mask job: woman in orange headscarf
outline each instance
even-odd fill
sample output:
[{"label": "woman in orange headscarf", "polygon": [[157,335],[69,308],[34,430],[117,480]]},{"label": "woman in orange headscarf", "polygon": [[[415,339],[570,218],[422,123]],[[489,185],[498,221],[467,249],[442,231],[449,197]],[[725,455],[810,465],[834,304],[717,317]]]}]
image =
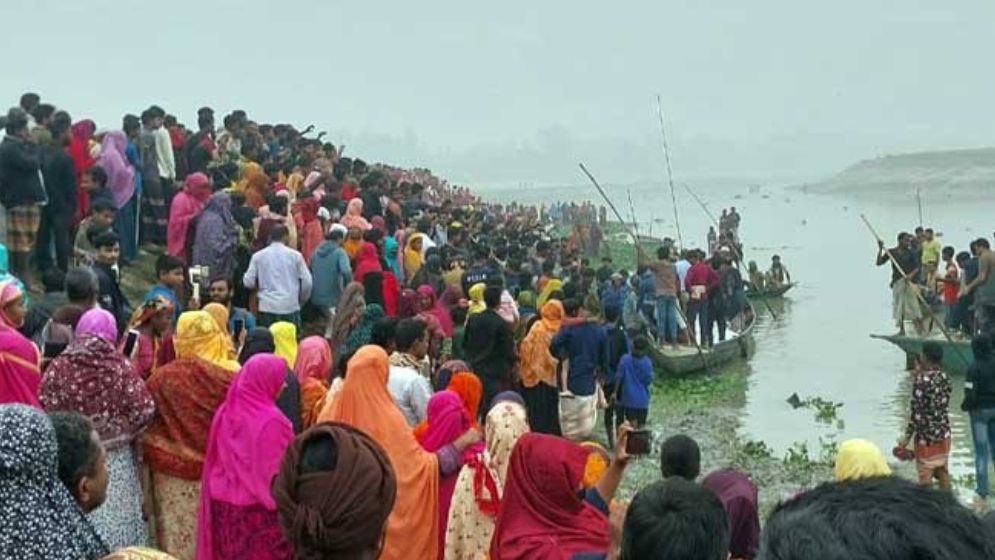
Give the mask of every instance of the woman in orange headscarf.
[{"label": "woman in orange headscarf", "polygon": [[244,167],[242,171],[242,177],[236,184],[236,190],[243,192],[246,199],[246,203],[254,209],[258,209],[266,204],[266,197],[269,191],[269,178],[264,171],[262,166],[254,162],[249,162]]},{"label": "woman in orange headscarf", "polygon": [[559,393],[556,382],[556,372],[559,361],[550,353],[551,341],[560,328],[560,324],[564,314],[564,308],[559,300],[549,300],[540,309],[541,319],[533,325],[519,347],[523,396],[526,402],[531,429],[536,433],[560,434],[558,406]]},{"label": "woman in orange headscarf", "polygon": [[[465,371],[460,371],[453,374],[445,390],[452,391],[457,394],[470,416],[473,426],[479,429],[477,421],[480,402],[482,398],[483,390],[482,384],[480,380],[475,374]],[[427,420],[424,420],[415,427],[413,432],[416,438],[421,438],[428,427]]]},{"label": "woman in orange headscarf", "polygon": [[306,429],[316,423],[318,415],[321,411],[320,407],[326,396],[333,358],[331,349],[327,340],[320,336],[310,336],[301,341],[298,347],[295,363],[293,369],[301,386],[301,403],[302,429]]},{"label": "woman in orange headscarf", "polygon": [[319,422],[330,421],[344,422],[367,434],[383,448],[394,466],[397,483],[397,494],[395,504],[388,521],[381,559],[437,558],[439,541],[438,488],[440,477],[457,471],[461,466],[460,454],[467,447],[480,439],[480,433],[472,429],[453,442],[432,453],[425,451],[415,438],[387,389],[389,362],[386,352],[378,346],[368,345],[359,349],[349,362],[345,381],[340,394],[320,413]]}]

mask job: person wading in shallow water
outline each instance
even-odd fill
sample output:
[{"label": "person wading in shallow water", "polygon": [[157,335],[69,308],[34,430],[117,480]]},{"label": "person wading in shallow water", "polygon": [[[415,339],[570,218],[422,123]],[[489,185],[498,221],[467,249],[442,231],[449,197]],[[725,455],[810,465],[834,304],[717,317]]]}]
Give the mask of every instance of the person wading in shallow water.
[{"label": "person wading in shallow water", "polygon": [[894,318],[899,328],[899,335],[905,335],[905,320],[912,320],[919,335],[925,334],[921,310],[918,299],[918,287],[913,283],[919,272],[919,260],[912,248],[912,235],[904,232],[898,235],[898,245],[894,248],[885,250],[883,241],[879,240],[879,250],[876,261],[877,267],[892,262],[892,273],[891,286],[893,297],[892,305]]}]

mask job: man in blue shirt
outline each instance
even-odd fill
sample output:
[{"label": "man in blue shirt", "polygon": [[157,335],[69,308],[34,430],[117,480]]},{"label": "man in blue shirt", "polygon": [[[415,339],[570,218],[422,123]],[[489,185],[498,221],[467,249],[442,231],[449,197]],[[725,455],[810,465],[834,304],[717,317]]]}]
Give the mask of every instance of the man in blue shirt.
[{"label": "man in blue shirt", "polygon": [[[176,291],[184,285],[184,263],[176,257],[163,253],[156,261],[155,267],[158,281],[144,296],[143,301],[148,301],[158,296],[166,298],[173,306],[172,324],[175,326],[178,316],[185,310],[177,295]],[[194,307],[199,307],[199,302],[195,302]]]},{"label": "man in blue shirt", "polygon": [[256,328],[257,324],[255,317],[251,312],[243,308],[232,306],[232,299],[234,288],[233,279],[226,277],[212,279],[209,286],[208,295],[210,301],[225,306],[229,312],[229,318],[228,329],[230,334],[235,334],[235,324],[241,322],[242,326],[242,332],[246,333]]},{"label": "man in blue shirt", "polygon": [[551,344],[551,353],[555,356],[569,358],[569,370],[567,374],[565,395],[561,395],[561,427],[564,437],[575,440],[587,439],[593,430],[597,419],[597,400],[596,391],[598,378],[607,374],[609,361],[608,341],[604,328],[597,322],[577,317],[581,306],[581,299],[569,298],[564,303],[564,308],[568,318],[563,321],[560,331],[554,337]]}]

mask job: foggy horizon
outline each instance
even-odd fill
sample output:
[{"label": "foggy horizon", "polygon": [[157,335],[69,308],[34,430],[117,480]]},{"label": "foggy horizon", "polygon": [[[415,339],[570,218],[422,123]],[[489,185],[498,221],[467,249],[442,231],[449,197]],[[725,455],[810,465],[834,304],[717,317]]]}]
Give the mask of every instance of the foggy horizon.
[{"label": "foggy horizon", "polygon": [[240,107],[256,122],[287,122],[329,132],[324,140],[346,145],[346,155],[407,166],[426,166],[459,183],[582,183],[576,164],[582,160],[604,181],[664,180],[664,166],[655,95],[662,97],[677,180],[713,176],[794,183],[820,180],[858,161],[887,154],[993,146],[989,127],[995,116],[989,97],[995,78],[982,71],[981,57],[995,47],[995,4],[976,0],[946,6],[923,2],[844,2],[809,7],[786,1],[751,3],[640,2],[612,8],[557,2],[537,4],[515,1],[485,8],[447,0],[427,6],[393,2],[388,5],[351,5],[340,2],[176,2],[153,14],[148,6],[117,0],[97,0],[84,4],[39,0],[7,0],[0,9],[5,20],[24,22],[7,30],[3,40],[8,54],[0,89],[8,107],[25,91],[34,91],[77,118],[93,118],[101,129],[119,128],[121,116],[157,103],[194,129],[196,108],[207,104],[216,110],[218,125],[225,113]]}]

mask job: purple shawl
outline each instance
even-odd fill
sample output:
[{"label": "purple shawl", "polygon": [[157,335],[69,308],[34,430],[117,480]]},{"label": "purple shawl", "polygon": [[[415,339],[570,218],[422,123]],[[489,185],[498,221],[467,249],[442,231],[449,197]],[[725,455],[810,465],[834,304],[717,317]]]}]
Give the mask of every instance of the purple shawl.
[{"label": "purple shawl", "polygon": [[111,192],[115,206],[120,209],[128,202],[135,192],[135,184],[134,180],[135,170],[131,167],[126,158],[127,138],[123,131],[112,130],[105,134],[97,164],[104,169],[108,177],[107,186]]},{"label": "purple shawl", "polygon": [[210,196],[197,221],[192,257],[193,265],[205,265],[210,267],[212,277],[217,276],[228,276],[232,274],[234,269],[234,252],[236,244],[236,235],[235,222],[232,212],[232,204],[230,196],[225,191],[219,191]]}]

